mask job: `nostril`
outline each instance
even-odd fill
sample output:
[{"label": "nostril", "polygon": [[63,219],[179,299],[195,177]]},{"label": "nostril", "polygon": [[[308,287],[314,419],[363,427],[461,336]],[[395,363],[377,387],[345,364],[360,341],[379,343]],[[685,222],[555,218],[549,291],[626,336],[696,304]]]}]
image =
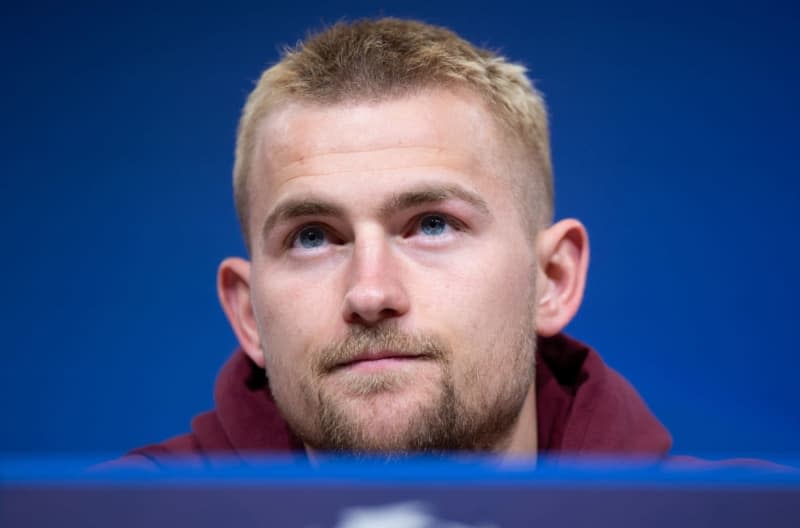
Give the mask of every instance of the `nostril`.
[{"label": "nostril", "polygon": [[357,311],[350,311],[349,315],[346,317],[346,321],[351,324],[355,324],[359,325],[368,326],[378,323],[386,319],[389,319],[400,316],[400,312],[391,308],[385,308],[380,310],[372,311],[361,310]]},{"label": "nostril", "polygon": [[400,315],[398,311],[392,308],[386,308],[382,310],[381,310],[380,314],[382,318],[387,318],[396,317]]}]

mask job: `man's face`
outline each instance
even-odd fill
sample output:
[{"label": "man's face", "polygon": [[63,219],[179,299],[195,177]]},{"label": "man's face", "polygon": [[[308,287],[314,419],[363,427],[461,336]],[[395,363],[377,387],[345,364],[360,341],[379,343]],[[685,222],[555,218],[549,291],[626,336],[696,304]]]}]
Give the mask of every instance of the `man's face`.
[{"label": "man's face", "polygon": [[502,448],[512,442],[523,414],[536,412],[533,391],[535,274],[534,234],[524,232],[525,219],[521,217],[502,137],[480,99],[468,93],[436,90],[388,101],[334,106],[289,105],[270,115],[262,125],[250,185],[252,252],[250,293],[271,390],[283,415],[294,431],[311,449],[380,452]]}]

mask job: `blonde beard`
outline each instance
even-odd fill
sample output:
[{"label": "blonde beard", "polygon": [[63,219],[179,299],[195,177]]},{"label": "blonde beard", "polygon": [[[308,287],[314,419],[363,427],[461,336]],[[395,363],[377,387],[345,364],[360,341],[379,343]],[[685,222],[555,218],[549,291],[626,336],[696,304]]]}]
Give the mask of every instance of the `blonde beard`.
[{"label": "blonde beard", "polygon": [[[458,451],[495,451],[502,446],[519,418],[525,399],[534,383],[535,333],[529,328],[520,328],[512,346],[514,350],[508,364],[510,376],[498,391],[481,393],[471,400],[457,393],[451,365],[452,353],[441,340],[429,335],[408,336],[397,331],[392,325],[369,328],[359,328],[342,342],[313,353],[313,377],[301,383],[303,396],[307,409],[313,409],[314,417],[294,417],[288,414],[277,398],[278,405],[294,433],[309,447],[315,451],[363,454],[397,455],[411,453],[438,453]],[[328,391],[323,379],[335,365],[366,349],[390,349],[422,354],[439,365],[440,377],[435,397],[429,400],[429,404],[420,404],[415,412],[405,422],[377,429],[368,414],[353,408],[353,398],[357,399],[356,406],[368,406],[370,397],[389,394],[411,382],[403,375],[393,373],[359,377],[347,381],[348,402]],[[481,374],[475,367],[463,376],[462,383],[467,386],[477,387]]]}]

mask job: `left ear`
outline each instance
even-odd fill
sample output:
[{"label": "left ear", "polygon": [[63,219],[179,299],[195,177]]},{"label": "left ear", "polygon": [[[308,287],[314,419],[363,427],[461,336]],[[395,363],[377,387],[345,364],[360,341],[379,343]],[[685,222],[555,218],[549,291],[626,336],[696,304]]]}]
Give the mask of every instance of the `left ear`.
[{"label": "left ear", "polygon": [[550,337],[561,331],[573,318],[582,302],[589,262],[589,241],[586,229],[577,219],[564,219],[545,229],[541,230],[537,237],[537,257],[538,261],[537,282],[537,303],[535,315],[537,334],[543,337]]}]

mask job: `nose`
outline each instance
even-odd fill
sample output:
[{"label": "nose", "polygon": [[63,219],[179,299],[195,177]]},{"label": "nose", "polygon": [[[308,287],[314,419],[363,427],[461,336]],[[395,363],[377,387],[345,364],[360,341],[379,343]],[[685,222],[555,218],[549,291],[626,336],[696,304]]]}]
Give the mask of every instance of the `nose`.
[{"label": "nose", "polygon": [[354,247],[348,272],[346,292],[343,305],[343,317],[347,323],[368,326],[373,326],[387,319],[399,317],[408,312],[410,306],[409,299],[402,280],[400,264],[389,243],[384,237],[379,235],[366,240],[357,241]]}]

